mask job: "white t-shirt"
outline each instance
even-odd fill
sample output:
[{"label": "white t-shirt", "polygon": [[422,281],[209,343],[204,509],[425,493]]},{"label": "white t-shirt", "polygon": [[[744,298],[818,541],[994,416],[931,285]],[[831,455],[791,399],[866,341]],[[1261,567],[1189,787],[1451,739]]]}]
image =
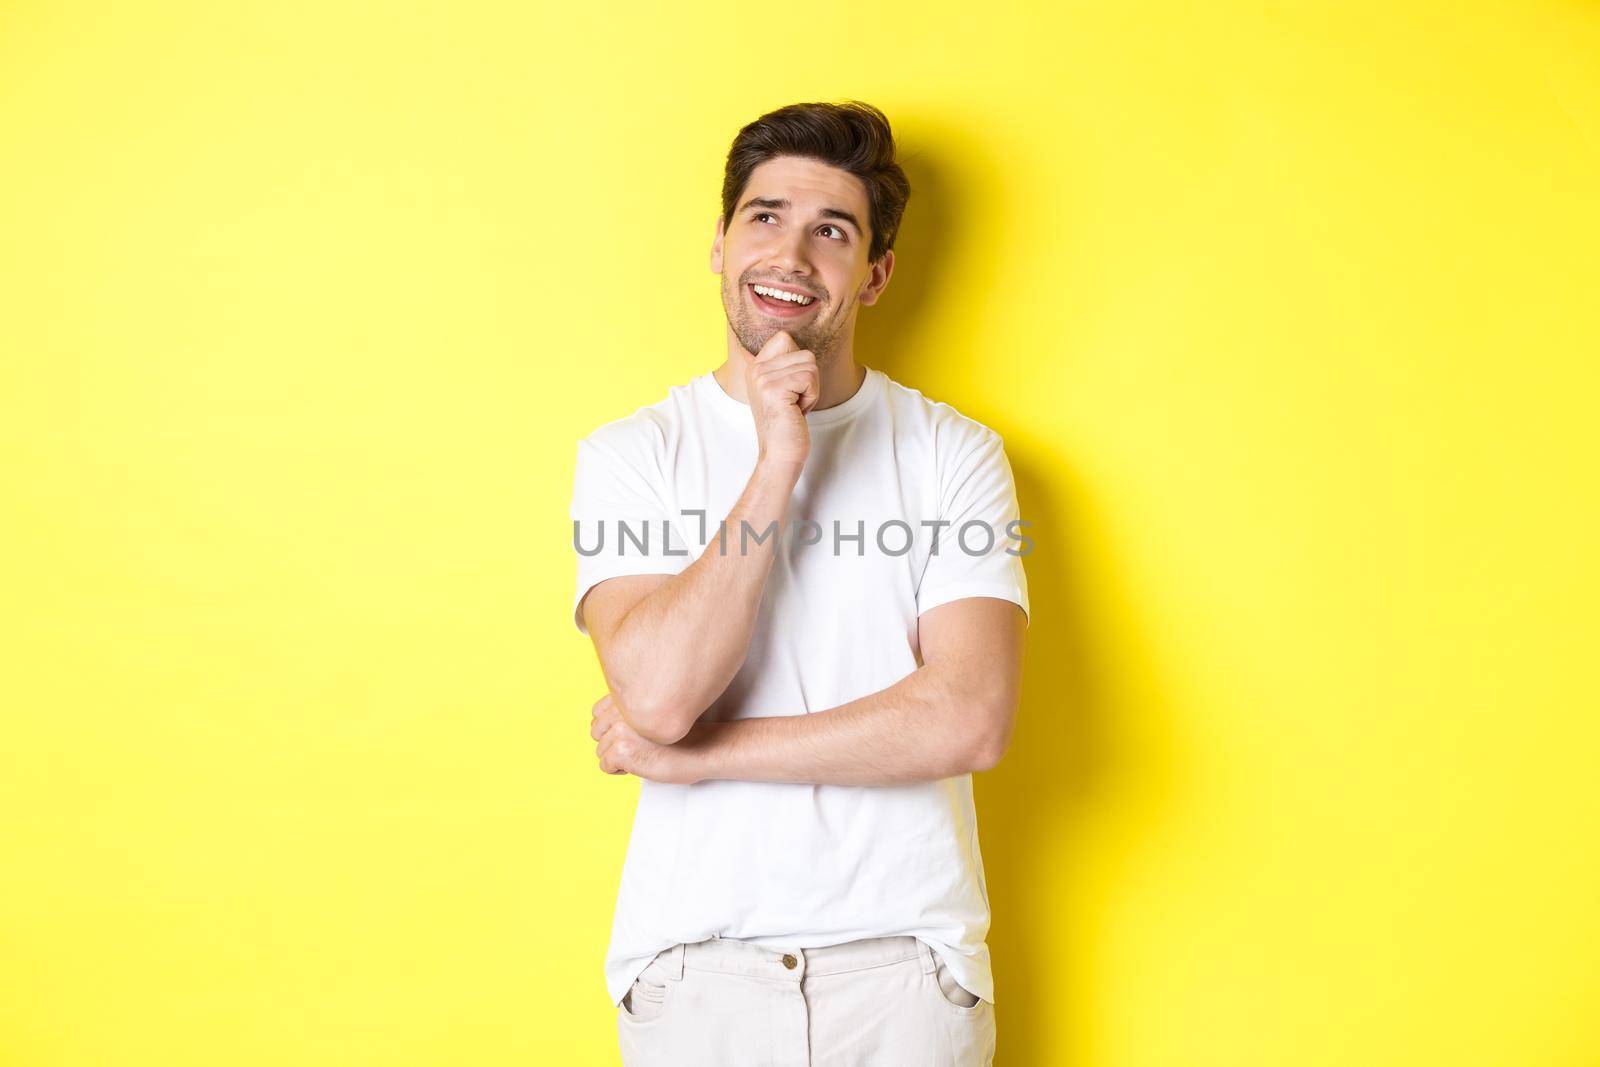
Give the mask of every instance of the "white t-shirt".
[{"label": "white t-shirt", "polygon": [[[1033,543],[1020,521],[1012,474],[998,433],[869,367],[863,385],[844,403],[808,413],[809,457],[791,496],[744,665],[701,719],[718,720],[821,712],[888,688],[920,666],[917,616],[939,604],[974,596],[1002,598],[1029,610],[1022,557]],[[687,785],[642,780],[605,962],[607,991],[617,1004],[658,950],[715,937],[739,938],[772,948],[819,947],[861,938],[910,934],[930,943],[965,989],[994,1002],[987,937],[990,915],[977,832],[971,774],[935,781],[882,787],[716,780]],[[577,567],[574,624],[588,633],[578,608],[589,589],[604,579],[628,574],[681,572],[708,547],[738,553],[740,529],[723,521],[748,484],[759,452],[752,412],[706,372],[628,416],[603,424],[578,443],[572,506]]]}]

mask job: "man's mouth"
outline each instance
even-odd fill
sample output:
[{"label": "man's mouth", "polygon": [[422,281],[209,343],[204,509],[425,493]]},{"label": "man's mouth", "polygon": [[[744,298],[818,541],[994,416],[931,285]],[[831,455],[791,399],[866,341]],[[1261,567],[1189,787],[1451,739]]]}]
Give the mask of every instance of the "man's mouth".
[{"label": "man's mouth", "polygon": [[746,286],[754,304],[767,313],[775,317],[795,317],[808,313],[818,302],[816,297],[780,286],[771,286],[759,283]]}]

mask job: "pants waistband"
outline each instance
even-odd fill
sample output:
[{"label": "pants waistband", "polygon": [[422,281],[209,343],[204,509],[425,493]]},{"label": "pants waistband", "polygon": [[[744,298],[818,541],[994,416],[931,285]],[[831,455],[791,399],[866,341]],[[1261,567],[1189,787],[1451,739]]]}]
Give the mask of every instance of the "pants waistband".
[{"label": "pants waistband", "polygon": [[715,971],[783,981],[799,981],[807,975],[825,975],[918,960],[923,971],[933,973],[937,966],[931,947],[919,938],[907,935],[863,939],[817,948],[770,948],[733,938],[716,938],[674,946],[657,954],[654,962],[672,979],[682,978],[683,968]]}]

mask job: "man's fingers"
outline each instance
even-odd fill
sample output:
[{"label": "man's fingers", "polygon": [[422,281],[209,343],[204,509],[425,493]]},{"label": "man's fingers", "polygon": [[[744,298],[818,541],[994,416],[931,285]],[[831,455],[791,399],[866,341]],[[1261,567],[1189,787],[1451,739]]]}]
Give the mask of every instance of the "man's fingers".
[{"label": "man's fingers", "polygon": [[623,775],[631,773],[618,762],[615,753],[616,743],[622,735],[621,731],[612,729],[622,721],[613,704],[606,713],[596,713],[591,726],[591,736],[597,740],[596,754],[601,770],[608,774]]},{"label": "man's fingers", "polygon": [[601,702],[597,702],[592,712],[591,731],[591,737],[598,740],[611,725],[620,720],[620,713],[617,709],[614,702],[610,700],[608,695]]},{"label": "man's fingers", "polygon": [[809,350],[795,350],[794,352],[775,357],[770,361],[757,367],[752,371],[752,375],[758,383],[775,376],[781,376],[787,372],[797,368],[806,368],[819,369],[815,354]]},{"label": "man's fingers", "polygon": [[608,728],[596,746],[596,752],[602,770],[609,774],[626,774],[630,772],[621,765],[616,745],[622,735],[620,731]]},{"label": "man's fingers", "polygon": [[783,381],[783,385],[799,394],[798,403],[803,413],[809,411],[819,400],[819,376],[814,368],[790,374]]},{"label": "man's fingers", "polygon": [[798,348],[791,334],[785,330],[779,330],[765,343],[754,356],[758,362],[765,358],[769,358],[774,355],[794,350]]}]

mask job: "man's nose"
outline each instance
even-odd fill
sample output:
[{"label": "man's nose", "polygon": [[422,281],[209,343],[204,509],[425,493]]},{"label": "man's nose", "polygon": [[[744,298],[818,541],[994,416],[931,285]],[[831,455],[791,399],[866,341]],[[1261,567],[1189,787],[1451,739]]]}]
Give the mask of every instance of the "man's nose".
[{"label": "man's nose", "polygon": [[800,230],[795,230],[780,239],[769,260],[771,266],[787,275],[797,273],[809,273],[808,251],[806,234]]}]

